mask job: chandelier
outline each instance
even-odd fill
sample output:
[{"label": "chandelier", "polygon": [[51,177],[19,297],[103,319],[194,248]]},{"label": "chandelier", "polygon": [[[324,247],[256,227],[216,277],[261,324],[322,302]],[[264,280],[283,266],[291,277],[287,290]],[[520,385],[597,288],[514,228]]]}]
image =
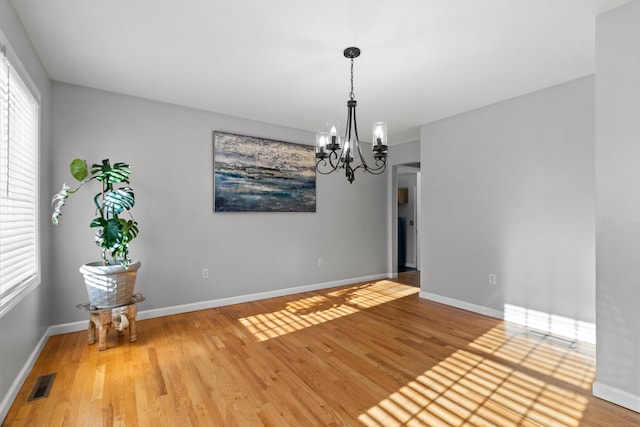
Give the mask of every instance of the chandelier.
[{"label": "chandelier", "polygon": [[337,120],[327,122],[327,132],[320,132],[316,134],[316,169],[318,173],[325,175],[344,169],[348,182],[353,184],[356,170],[361,169],[377,176],[386,170],[387,144],[387,124],[383,122],[377,122],[373,124],[372,150],[375,161],[375,167],[367,164],[361,151],[356,119],[356,103],[353,86],[353,77],[354,59],[360,55],[360,49],[356,47],[349,47],[344,50],[344,56],[351,61],[351,89],[347,103],[348,113],[347,124],[343,139],[340,138],[340,124]]}]

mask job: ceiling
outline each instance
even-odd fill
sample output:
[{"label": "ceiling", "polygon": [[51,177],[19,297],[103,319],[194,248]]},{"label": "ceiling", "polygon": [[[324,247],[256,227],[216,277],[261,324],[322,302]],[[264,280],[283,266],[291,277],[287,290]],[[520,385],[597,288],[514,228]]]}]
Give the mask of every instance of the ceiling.
[{"label": "ceiling", "polygon": [[595,16],[630,0],[270,0],[102,0],[12,0],[15,7],[51,79],[311,131],[324,130],[326,120],[345,120],[349,86],[349,60],[343,57],[344,48],[357,45],[363,52],[355,61],[354,85],[361,139],[369,139],[373,121],[388,121],[390,144],[418,139],[420,125],[594,73]]}]

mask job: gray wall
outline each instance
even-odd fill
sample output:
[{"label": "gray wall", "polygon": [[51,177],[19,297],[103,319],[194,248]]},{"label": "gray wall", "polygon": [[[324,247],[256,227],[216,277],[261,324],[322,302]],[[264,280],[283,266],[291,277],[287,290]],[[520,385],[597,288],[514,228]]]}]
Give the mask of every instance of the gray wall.
[{"label": "gray wall", "polygon": [[640,28],[640,1],[634,1],[598,17],[597,23],[596,88],[596,190],[597,212],[596,216],[597,246],[597,375],[594,393],[640,412],[640,297],[638,292],[640,287]]},{"label": "gray wall", "polygon": [[[50,279],[49,220],[47,214],[40,217],[41,273],[43,283],[0,319],[0,420],[2,420],[11,402],[7,393],[49,325],[51,308],[49,302],[51,283]],[[9,0],[0,0],[0,28],[41,94],[40,163],[40,188],[44,189],[40,203],[41,209],[47,211],[49,204],[50,163],[48,159],[51,151],[51,88],[49,79],[36,54]]]},{"label": "gray wall", "polygon": [[[68,172],[68,163],[76,156],[95,163],[106,157],[130,163],[133,169],[132,182],[137,201],[134,214],[142,230],[131,248],[133,256],[143,261],[136,288],[148,297],[141,307],[146,310],[380,274],[387,273],[386,205],[385,176],[358,175],[351,186],[342,173],[317,177],[317,213],[213,213],[212,131],[222,130],[307,144],[315,143],[314,133],[292,129],[54,82],[53,92],[54,126],[53,182],[57,185],[73,181]],[[60,224],[52,231],[55,292],[53,324],[82,320],[87,316],[73,307],[87,296],[78,267],[83,263],[100,259],[91,231],[88,226],[93,214],[92,201],[93,189],[84,188],[69,199]],[[201,279],[202,268],[209,268],[210,278]],[[323,257],[323,267],[318,266],[318,257]]]},{"label": "gray wall", "polygon": [[[594,151],[594,77],[590,76],[423,126],[421,130],[422,207],[421,218],[421,245],[422,292],[488,309],[501,314],[506,304],[586,322],[595,322]],[[489,273],[497,274],[497,284],[489,284]]]}]

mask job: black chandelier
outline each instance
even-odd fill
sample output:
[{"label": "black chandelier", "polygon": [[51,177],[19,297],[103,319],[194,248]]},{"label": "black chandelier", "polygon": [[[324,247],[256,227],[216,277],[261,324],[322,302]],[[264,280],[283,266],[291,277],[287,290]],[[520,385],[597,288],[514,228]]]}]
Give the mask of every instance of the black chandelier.
[{"label": "black chandelier", "polygon": [[[360,49],[356,47],[349,47],[344,50],[344,56],[351,60],[351,89],[347,103],[348,111],[347,127],[342,142],[340,136],[340,124],[337,120],[327,122],[328,132],[321,132],[316,134],[316,169],[320,174],[327,175],[344,168],[348,182],[352,183],[355,178],[355,171],[361,169],[377,176],[386,170],[387,144],[387,124],[383,122],[377,122],[373,124],[373,134],[372,149],[375,162],[375,167],[367,165],[360,148],[356,119],[356,103],[353,86],[353,75],[354,59],[360,55]],[[360,165],[354,166],[359,158]]]}]

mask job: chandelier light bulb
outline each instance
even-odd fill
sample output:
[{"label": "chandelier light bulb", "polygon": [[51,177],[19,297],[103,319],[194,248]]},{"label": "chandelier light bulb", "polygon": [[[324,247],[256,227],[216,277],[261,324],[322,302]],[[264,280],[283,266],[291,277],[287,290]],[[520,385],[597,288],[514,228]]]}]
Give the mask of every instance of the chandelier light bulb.
[{"label": "chandelier light bulb", "polygon": [[387,145],[387,124],[384,122],[377,122],[373,124],[373,141],[372,141],[374,150],[378,146]]},{"label": "chandelier light bulb", "polygon": [[316,134],[316,153],[325,153],[326,151],[326,147],[328,142],[329,136],[326,132],[321,132]]}]

